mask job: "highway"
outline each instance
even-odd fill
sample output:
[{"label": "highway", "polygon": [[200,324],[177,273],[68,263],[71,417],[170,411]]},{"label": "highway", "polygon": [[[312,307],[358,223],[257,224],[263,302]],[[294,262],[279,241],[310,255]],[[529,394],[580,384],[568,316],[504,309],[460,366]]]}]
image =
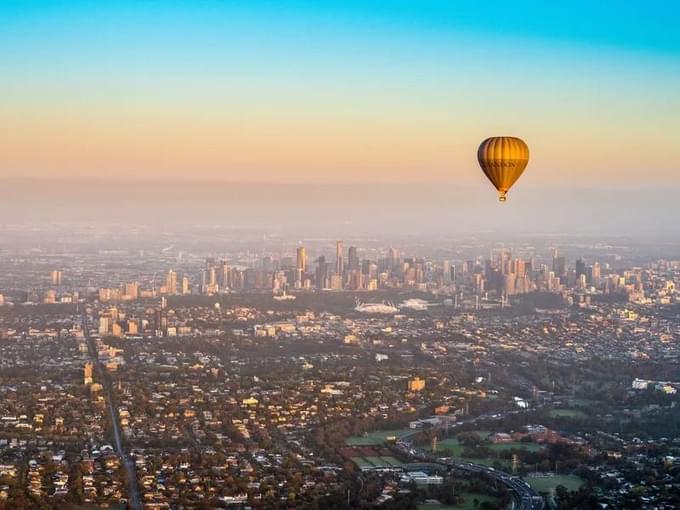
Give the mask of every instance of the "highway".
[{"label": "highway", "polygon": [[[397,441],[396,446],[401,453],[413,460],[444,465],[450,468],[471,473],[482,474],[505,486],[514,494],[515,500],[514,510],[544,510],[545,506],[544,499],[521,478],[484,465],[457,461],[450,458],[440,457],[426,452],[412,445],[410,438],[422,431],[416,429],[414,432],[402,437]],[[509,414],[515,414],[515,410],[507,413],[490,413],[466,420],[461,420],[450,427],[454,428],[486,419],[498,419]]]},{"label": "highway", "polygon": [[82,323],[83,331],[88,345],[89,353],[93,363],[97,380],[103,387],[106,401],[108,405],[114,436],[114,441],[116,450],[121,459],[124,464],[127,474],[128,482],[128,507],[132,510],[142,510],[141,496],[134,463],[124,450],[120,428],[119,416],[113,402],[113,391],[111,381],[106,372],[99,361],[95,344],[90,335],[90,321],[88,316],[83,316]]}]

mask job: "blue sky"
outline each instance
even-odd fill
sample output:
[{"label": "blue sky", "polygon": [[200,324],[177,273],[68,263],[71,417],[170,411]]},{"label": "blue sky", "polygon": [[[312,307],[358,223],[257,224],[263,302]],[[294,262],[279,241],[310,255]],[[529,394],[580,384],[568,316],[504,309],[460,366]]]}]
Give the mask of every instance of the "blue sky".
[{"label": "blue sky", "polygon": [[35,24],[57,32],[91,28],[91,36],[96,37],[96,28],[109,24],[119,24],[123,35],[127,29],[157,31],[160,22],[174,24],[176,28],[186,27],[188,37],[201,29],[202,24],[217,26],[224,24],[233,27],[229,19],[235,19],[247,26],[280,29],[282,20],[310,28],[318,21],[326,25],[351,26],[363,30],[379,29],[380,25],[398,27],[404,36],[411,33],[449,33],[453,31],[476,32],[501,36],[524,37],[671,54],[676,56],[680,50],[680,3],[671,0],[633,1],[559,1],[553,2],[520,0],[512,2],[492,0],[482,2],[469,0],[451,1],[418,0],[364,1],[212,1],[188,2],[166,1],[41,1],[4,1],[0,21],[7,38],[7,31],[31,31]]},{"label": "blue sky", "polygon": [[538,1],[296,1],[91,2],[75,1],[1,1],[0,15],[0,115],[8,131],[0,143],[0,168],[9,175],[79,177],[97,169],[106,176],[183,176],[190,170],[197,177],[234,179],[269,179],[284,175],[300,180],[330,176],[356,180],[368,175],[374,180],[390,179],[469,180],[468,166],[478,140],[489,134],[517,134],[528,139],[536,165],[551,165],[546,179],[556,179],[567,167],[604,180],[634,178],[640,165],[657,178],[677,175],[680,150],[674,142],[680,109],[680,2]]}]

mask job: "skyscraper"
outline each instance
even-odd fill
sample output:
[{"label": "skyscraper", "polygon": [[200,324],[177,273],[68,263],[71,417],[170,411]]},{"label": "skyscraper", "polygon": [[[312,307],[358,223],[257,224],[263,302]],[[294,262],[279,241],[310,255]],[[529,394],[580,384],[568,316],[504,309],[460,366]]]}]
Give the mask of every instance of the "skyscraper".
[{"label": "skyscraper", "polygon": [[177,290],[177,273],[173,270],[169,270],[166,279],[166,283],[165,285],[166,289],[166,293],[172,295],[176,294]]},{"label": "skyscraper", "polygon": [[591,277],[591,283],[595,285],[599,285],[600,284],[601,272],[601,268],[600,263],[596,262],[592,264]]},{"label": "skyscraper", "polygon": [[307,259],[306,250],[304,246],[297,247],[297,260],[296,267],[298,271],[305,273],[307,269]]},{"label": "skyscraper", "polygon": [[358,270],[360,266],[360,259],[359,259],[357,247],[351,245],[348,250],[348,268],[350,271],[354,270]]},{"label": "skyscraper", "polygon": [[343,254],[344,250],[344,246],[343,241],[336,241],[336,274],[341,275],[344,273],[344,256]]},{"label": "skyscraper", "polygon": [[575,271],[577,280],[579,279],[581,275],[586,275],[586,266],[583,260],[579,258],[576,262],[575,267]]},{"label": "skyscraper", "polygon": [[394,269],[399,265],[400,258],[400,254],[398,249],[390,247],[388,253],[389,265],[389,269],[393,270]]},{"label": "skyscraper", "polygon": [[556,256],[553,260],[553,271],[557,277],[563,278],[566,273],[566,261],[564,256]]},{"label": "skyscraper", "polygon": [[222,260],[220,264],[218,274],[217,282],[221,289],[225,289],[229,288],[229,267],[226,260]]},{"label": "skyscraper", "polygon": [[304,246],[297,247],[296,255],[297,255],[296,263],[295,280],[295,288],[301,288],[304,280],[304,276],[306,272],[307,261],[306,250]]},{"label": "skyscraper", "polygon": [[441,274],[442,272],[442,277],[444,282],[450,282],[451,280],[451,264],[449,260],[444,260],[442,263]]},{"label": "skyscraper", "polygon": [[328,264],[324,256],[320,256],[317,261],[316,280],[316,285],[318,289],[322,289],[327,286],[327,282]]}]

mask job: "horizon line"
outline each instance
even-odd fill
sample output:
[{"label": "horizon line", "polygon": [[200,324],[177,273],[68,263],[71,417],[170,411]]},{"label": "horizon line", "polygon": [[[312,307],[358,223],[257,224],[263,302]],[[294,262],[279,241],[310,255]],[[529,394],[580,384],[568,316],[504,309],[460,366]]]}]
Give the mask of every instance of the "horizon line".
[{"label": "horizon line", "polygon": [[[472,181],[464,182],[449,180],[403,180],[391,182],[382,180],[370,181],[331,181],[287,180],[245,180],[206,178],[179,178],[175,177],[167,178],[139,177],[78,177],[66,176],[62,177],[16,176],[0,176],[0,182],[30,183],[35,182],[82,183],[121,183],[132,182],[198,184],[212,184],[216,183],[238,185],[284,185],[297,186],[301,185],[312,186],[367,186],[378,185],[382,186],[445,185],[453,185],[464,188],[477,188],[478,184]],[[541,184],[527,183],[520,187],[527,189],[564,188],[590,190],[667,190],[680,187],[680,182],[662,183],[651,185],[641,185],[637,183],[624,184],[619,182],[611,184],[599,183],[591,184],[558,182]]]}]

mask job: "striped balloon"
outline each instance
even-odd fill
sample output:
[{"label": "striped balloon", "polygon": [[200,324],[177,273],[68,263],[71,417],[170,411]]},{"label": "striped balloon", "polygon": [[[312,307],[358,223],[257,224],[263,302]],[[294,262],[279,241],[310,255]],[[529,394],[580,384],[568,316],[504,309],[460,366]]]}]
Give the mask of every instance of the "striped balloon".
[{"label": "striped balloon", "polygon": [[519,178],[528,164],[529,156],[529,149],[526,143],[518,137],[490,137],[483,141],[478,150],[478,161],[484,173],[498,191],[500,201],[505,201],[507,192]]}]

